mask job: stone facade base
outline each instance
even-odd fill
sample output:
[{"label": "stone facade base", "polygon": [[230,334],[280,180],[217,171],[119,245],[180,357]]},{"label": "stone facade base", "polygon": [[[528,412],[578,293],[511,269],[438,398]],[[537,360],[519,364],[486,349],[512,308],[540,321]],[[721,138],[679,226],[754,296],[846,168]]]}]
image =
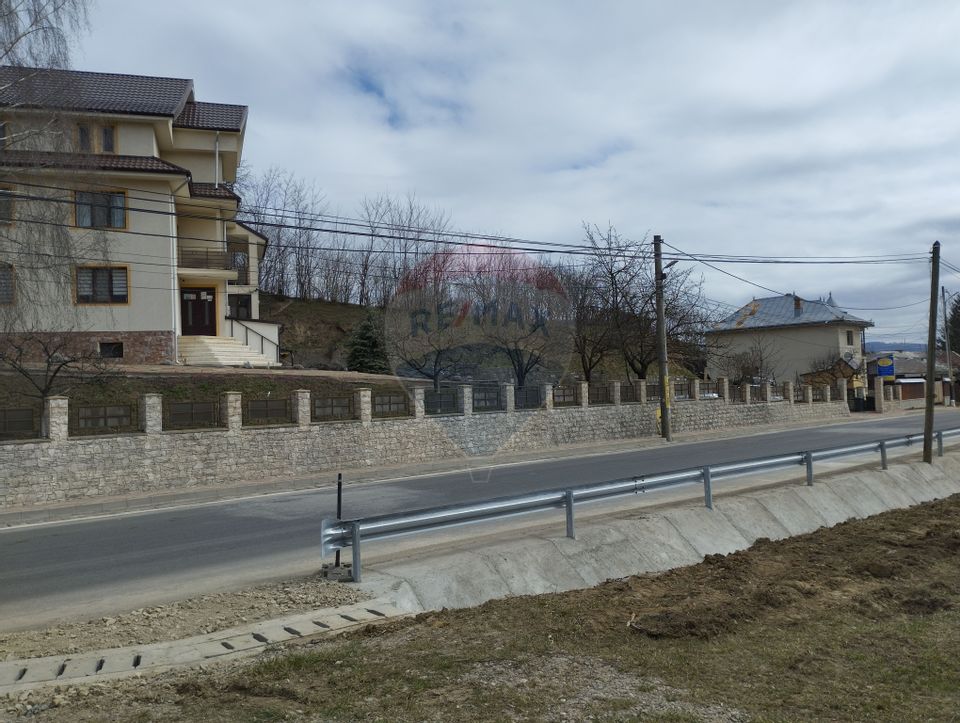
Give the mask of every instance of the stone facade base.
[{"label": "stone facade base", "polygon": [[[95,356],[101,353],[102,345],[122,344],[122,357],[111,358],[117,363],[142,364],[175,363],[175,346],[176,336],[173,331],[92,331],[88,332],[40,332],[18,337],[24,345],[26,361],[41,362],[45,360],[39,343],[29,341],[33,339],[42,340],[64,349],[67,353],[78,353]],[[15,338],[14,335],[0,335],[0,344],[4,337]]]}]

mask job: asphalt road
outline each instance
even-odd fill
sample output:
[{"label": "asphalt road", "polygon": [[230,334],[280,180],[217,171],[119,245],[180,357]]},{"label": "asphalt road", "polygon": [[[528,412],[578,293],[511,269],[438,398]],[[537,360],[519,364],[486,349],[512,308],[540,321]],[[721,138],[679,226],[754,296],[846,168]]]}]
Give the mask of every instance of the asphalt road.
[{"label": "asphalt road", "polygon": [[[319,520],[335,515],[335,490],[325,489],[250,498],[230,502],[0,530],[0,629],[10,630],[64,618],[98,615],[311,571],[319,566]],[[661,472],[755,457],[866,442],[922,431],[922,415],[913,415],[709,441],[660,446],[641,450],[541,461],[347,486],[344,497],[344,518],[358,517]],[[960,427],[960,410],[937,410],[937,428]]]}]

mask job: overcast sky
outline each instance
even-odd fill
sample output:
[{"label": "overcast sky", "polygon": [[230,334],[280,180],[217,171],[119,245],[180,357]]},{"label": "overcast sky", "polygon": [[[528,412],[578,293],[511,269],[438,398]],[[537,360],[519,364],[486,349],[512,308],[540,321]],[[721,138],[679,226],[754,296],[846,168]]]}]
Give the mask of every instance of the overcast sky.
[{"label": "overcast sky", "polygon": [[[614,225],[627,237],[657,233],[686,252],[775,255],[927,254],[934,239],[942,240],[944,258],[960,265],[953,239],[960,231],[960,2],[611,2],[396,0],[307,3],[98,0],[90,34],[79,42],[73,61],[77,69],[194,78],[198,100],[246,104],[250,109],[244,156],[258,170],[278,165],[317,182],[335,212],[353,216],[362,196],[414,192],[422,202],[449,210],[456,228],[550,241],[580,242],[582,222]],[[915,262],[881,266],[723,266],[728,271],[776,290],[813,298],[832,292],[841,306],[876,323],[867,340],[923,341],[927,312],[924,303],[897,310],[876,309],[919,301],[929,294],[929,265]],[[738,306],[769,293],[699,265],[708,297]],[[944,271],[947,290],[960,290],[960,277]]]}]

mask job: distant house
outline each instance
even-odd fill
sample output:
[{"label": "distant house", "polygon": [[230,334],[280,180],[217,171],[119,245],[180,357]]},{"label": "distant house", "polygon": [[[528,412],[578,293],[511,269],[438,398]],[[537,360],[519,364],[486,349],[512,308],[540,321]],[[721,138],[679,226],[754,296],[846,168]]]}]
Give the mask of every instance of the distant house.
[{"label": "distant house", "polygon": [[831,383],[839,379],[847,379],[850,389],[866,386],[863,346],[863,331],[874,325],[839,308],[831,295],[826,299],[808,300],[791,293],[781,296],[754,299],[720,322],[707,335],[709,348],[707,372],[713,378],[724,376],[736,381],[748,378],[781,382]]},{"label": "distant house", "polygon": [[[924,397],[925,382],[927,371],[927,351],[903,350],[891,350],[869,354],[867,358],[867,372],[872,392],[874,380],[877,376],[883,378],[885,386],[900,386],[900,399],[906,401],[916,400],[919,407]],[[949,384],[950,374],[947,368],[947,361],[945,352],[941,350],[936,352],[934,378],[940,382],[935,388],[935,397],[938,403],[942,402],[944,395],[949,399],[951,397]],[[960,354],[951,351],[953,374],[960,370]]]},{"label": "distant house", "polygon": [[[131,363],[235,364],[265,366],[278,363],[278,325],[259,320],[258,268],[267,239],[236,218],[241,200],[234,190],[247,121],[247,106],[202,101],[195,97],[193,80],[0,66],[0,309],[6,333],[68,335],[81,350]],[[55,231],[62,234],[64,247],[84,251],[61,252],[50,240]],[[37,238],[47,244],[34,259],[27,250]],[[44,290],[42,295],[28,296],[29,288]],[[43,313],[29,313],[38,304]]]}]

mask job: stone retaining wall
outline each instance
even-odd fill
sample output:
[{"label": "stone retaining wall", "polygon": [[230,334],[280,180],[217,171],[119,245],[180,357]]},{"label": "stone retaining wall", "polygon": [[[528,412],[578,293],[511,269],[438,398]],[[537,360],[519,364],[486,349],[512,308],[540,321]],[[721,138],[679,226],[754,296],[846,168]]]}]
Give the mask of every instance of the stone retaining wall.
[{"label": "stone retaining wall", "polygon": [[[60,398],[47,399],[43,440],[0,443],[0,507],[55,503],[107,495],[150,492],[282,477],[308,477],[356,467],[404,464],[508,452],[546,449],[560,445],[653,436],[657,433],[657,403],[566,407],[425,417],[421,390],[415,391],[414,418],[372,419],[370,390],[357,390],[359,421],[311,423],[309,391],[294,392],[292,425],[243,427],[239,392],[223,393],[220,405],[222,428],[199,431],[162,431],[162,400],[159,395],[146,394],[139,404],[141,434],[68,437],[68,400]],[[800,421],[840,419],[850,415],[845,402],[728,404],[722,399],[675,402],[672,415],[674,432],[682,432]],[[470,410],[469,386],[460,390],[465,409]]]}]

